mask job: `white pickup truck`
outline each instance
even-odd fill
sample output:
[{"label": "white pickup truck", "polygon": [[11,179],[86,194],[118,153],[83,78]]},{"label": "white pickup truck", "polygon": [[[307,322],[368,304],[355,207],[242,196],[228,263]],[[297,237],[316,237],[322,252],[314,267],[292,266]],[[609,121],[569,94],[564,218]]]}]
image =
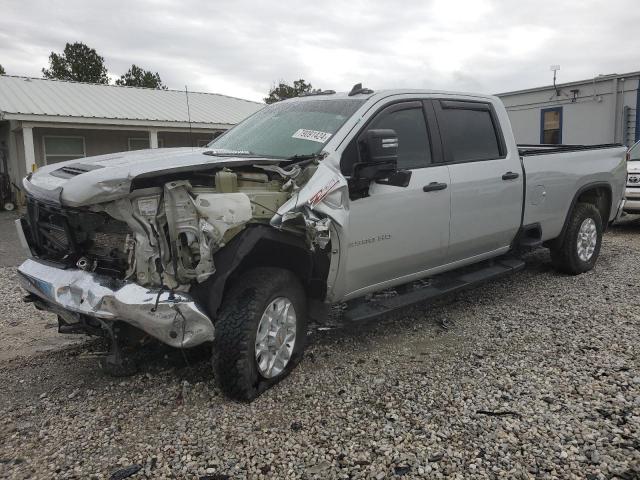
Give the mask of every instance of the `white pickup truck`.
[{"label": "white pickup truck", "polygon": [[627,162],[628,169],[627,184],[625,194],[625,203],[624,212],[631,214],[640,214],[640,141],[637,141],[629,150],[627,156],[628,164]]},{"label": "white pickup truck", "polygon": [[[594,268],[601,246],[602,233],[621,210],[626,177],[625,148],[615,145],[579,146],[517,146],[503,103],[494,96],[433,91],[403,90],[375,92],[357,85],[348,93],[320,92],[267,106],[203,148],[146,150],[73,160],[46,166],[24,180],[29,213],[18,222],[18,231],[32,257],[19,266],[19,280],[28,293],[26,300],[59,316],[59,332],[105,335],[112,339],[112,353],[101,362],[113,373],[126,373],[130,366],[124,351],[141,339],[151,337],[179,349],[211,343],[215,375],[223,390],[233,398],[249,400],[287,375],[303,356],[308,320],[325,321],[331,304],[344,303],[344,321],[367,319],[523,268],[518,252],[544,246],[551,249],[553,264],[565,273],[578,274]],[[398,293],[368,302],[366,294],[393,288]]]}]

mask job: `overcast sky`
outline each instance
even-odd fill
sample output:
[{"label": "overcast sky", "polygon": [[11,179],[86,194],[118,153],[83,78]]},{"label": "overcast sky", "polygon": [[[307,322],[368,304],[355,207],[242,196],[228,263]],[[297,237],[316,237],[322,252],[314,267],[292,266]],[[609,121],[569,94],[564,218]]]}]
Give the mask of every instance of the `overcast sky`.
[{"label": "overcast sky", "polygon": [[274,1],[118,0],[2,0],[0,7],[0,63],[10,75],[40,76],[51,51],[61,52],[66,42],[82,41],[102,54],[113,80],[126,71],[132,63],[159,72],[165,84],[172,88],[221,93],[260,101],[275,81],[303,78],[322,89],[347,90],[357,81],[374,89],[405,87],[474,91],[493,93],[551,84],[550,64],[560,64],[559,81],[579,80],[601,74],[640,71],[640,10],[637,0],[590,1],[586,0],[519,1],[515,0],[333,1]]}]

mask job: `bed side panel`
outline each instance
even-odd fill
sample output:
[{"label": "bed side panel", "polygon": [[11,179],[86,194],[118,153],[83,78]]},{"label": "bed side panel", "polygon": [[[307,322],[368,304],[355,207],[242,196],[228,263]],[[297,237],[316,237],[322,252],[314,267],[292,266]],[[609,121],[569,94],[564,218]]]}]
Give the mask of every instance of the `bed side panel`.
[{"label": "bed side panel", "polygon": [[625,148],[615,148],[526,156],[523,159],[526,175],[526,194],[524,220],[524,225],[540,223],[542,229],[543,241],[555,238],[560,234],[575,195],[583,186],[604,182],[611,186],[612,194],[612,202],[609,221],[613,219],[623,192],[626,175]]}]

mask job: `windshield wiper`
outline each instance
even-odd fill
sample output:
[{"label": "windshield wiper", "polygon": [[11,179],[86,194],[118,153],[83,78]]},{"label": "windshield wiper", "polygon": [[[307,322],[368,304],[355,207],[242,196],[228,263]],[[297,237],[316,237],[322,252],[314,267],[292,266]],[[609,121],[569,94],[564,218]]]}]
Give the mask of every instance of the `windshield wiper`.
[{"label": "windshield wiper", "polygon": [[286,160],[299,161],[307,160],[320,159],[324,158],[325,154],[323,153],[315,153],[311,154],[297,154],[286,158]]},{"label": "windshield wiper", "polygon": [[255,152],[245,151],[222,150],[208,150],[202,153],[206,154],[204,155],[215,156],[259,156],[254,153]]}]

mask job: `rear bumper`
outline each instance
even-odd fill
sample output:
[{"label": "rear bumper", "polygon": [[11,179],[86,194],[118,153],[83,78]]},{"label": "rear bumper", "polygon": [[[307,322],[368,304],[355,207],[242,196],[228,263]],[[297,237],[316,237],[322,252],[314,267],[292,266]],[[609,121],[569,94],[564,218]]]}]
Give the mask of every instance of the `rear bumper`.
[{"label": "rear bumper", "polygon": [[192,347],[213,340],[214,328],[210,319],[188,294],[180,292],[171,293],[165,290],[151,290],[134,283],[115,280],[109,277],[77,269],[61,269],[33,259],[28,259],[18,269],[18,277],[22,287],[29,292],[41,299],[40,306],[73,321],[79,315],[85,315],[105,321],[119,320],[136,327],[166,344],[180,348]]}]

